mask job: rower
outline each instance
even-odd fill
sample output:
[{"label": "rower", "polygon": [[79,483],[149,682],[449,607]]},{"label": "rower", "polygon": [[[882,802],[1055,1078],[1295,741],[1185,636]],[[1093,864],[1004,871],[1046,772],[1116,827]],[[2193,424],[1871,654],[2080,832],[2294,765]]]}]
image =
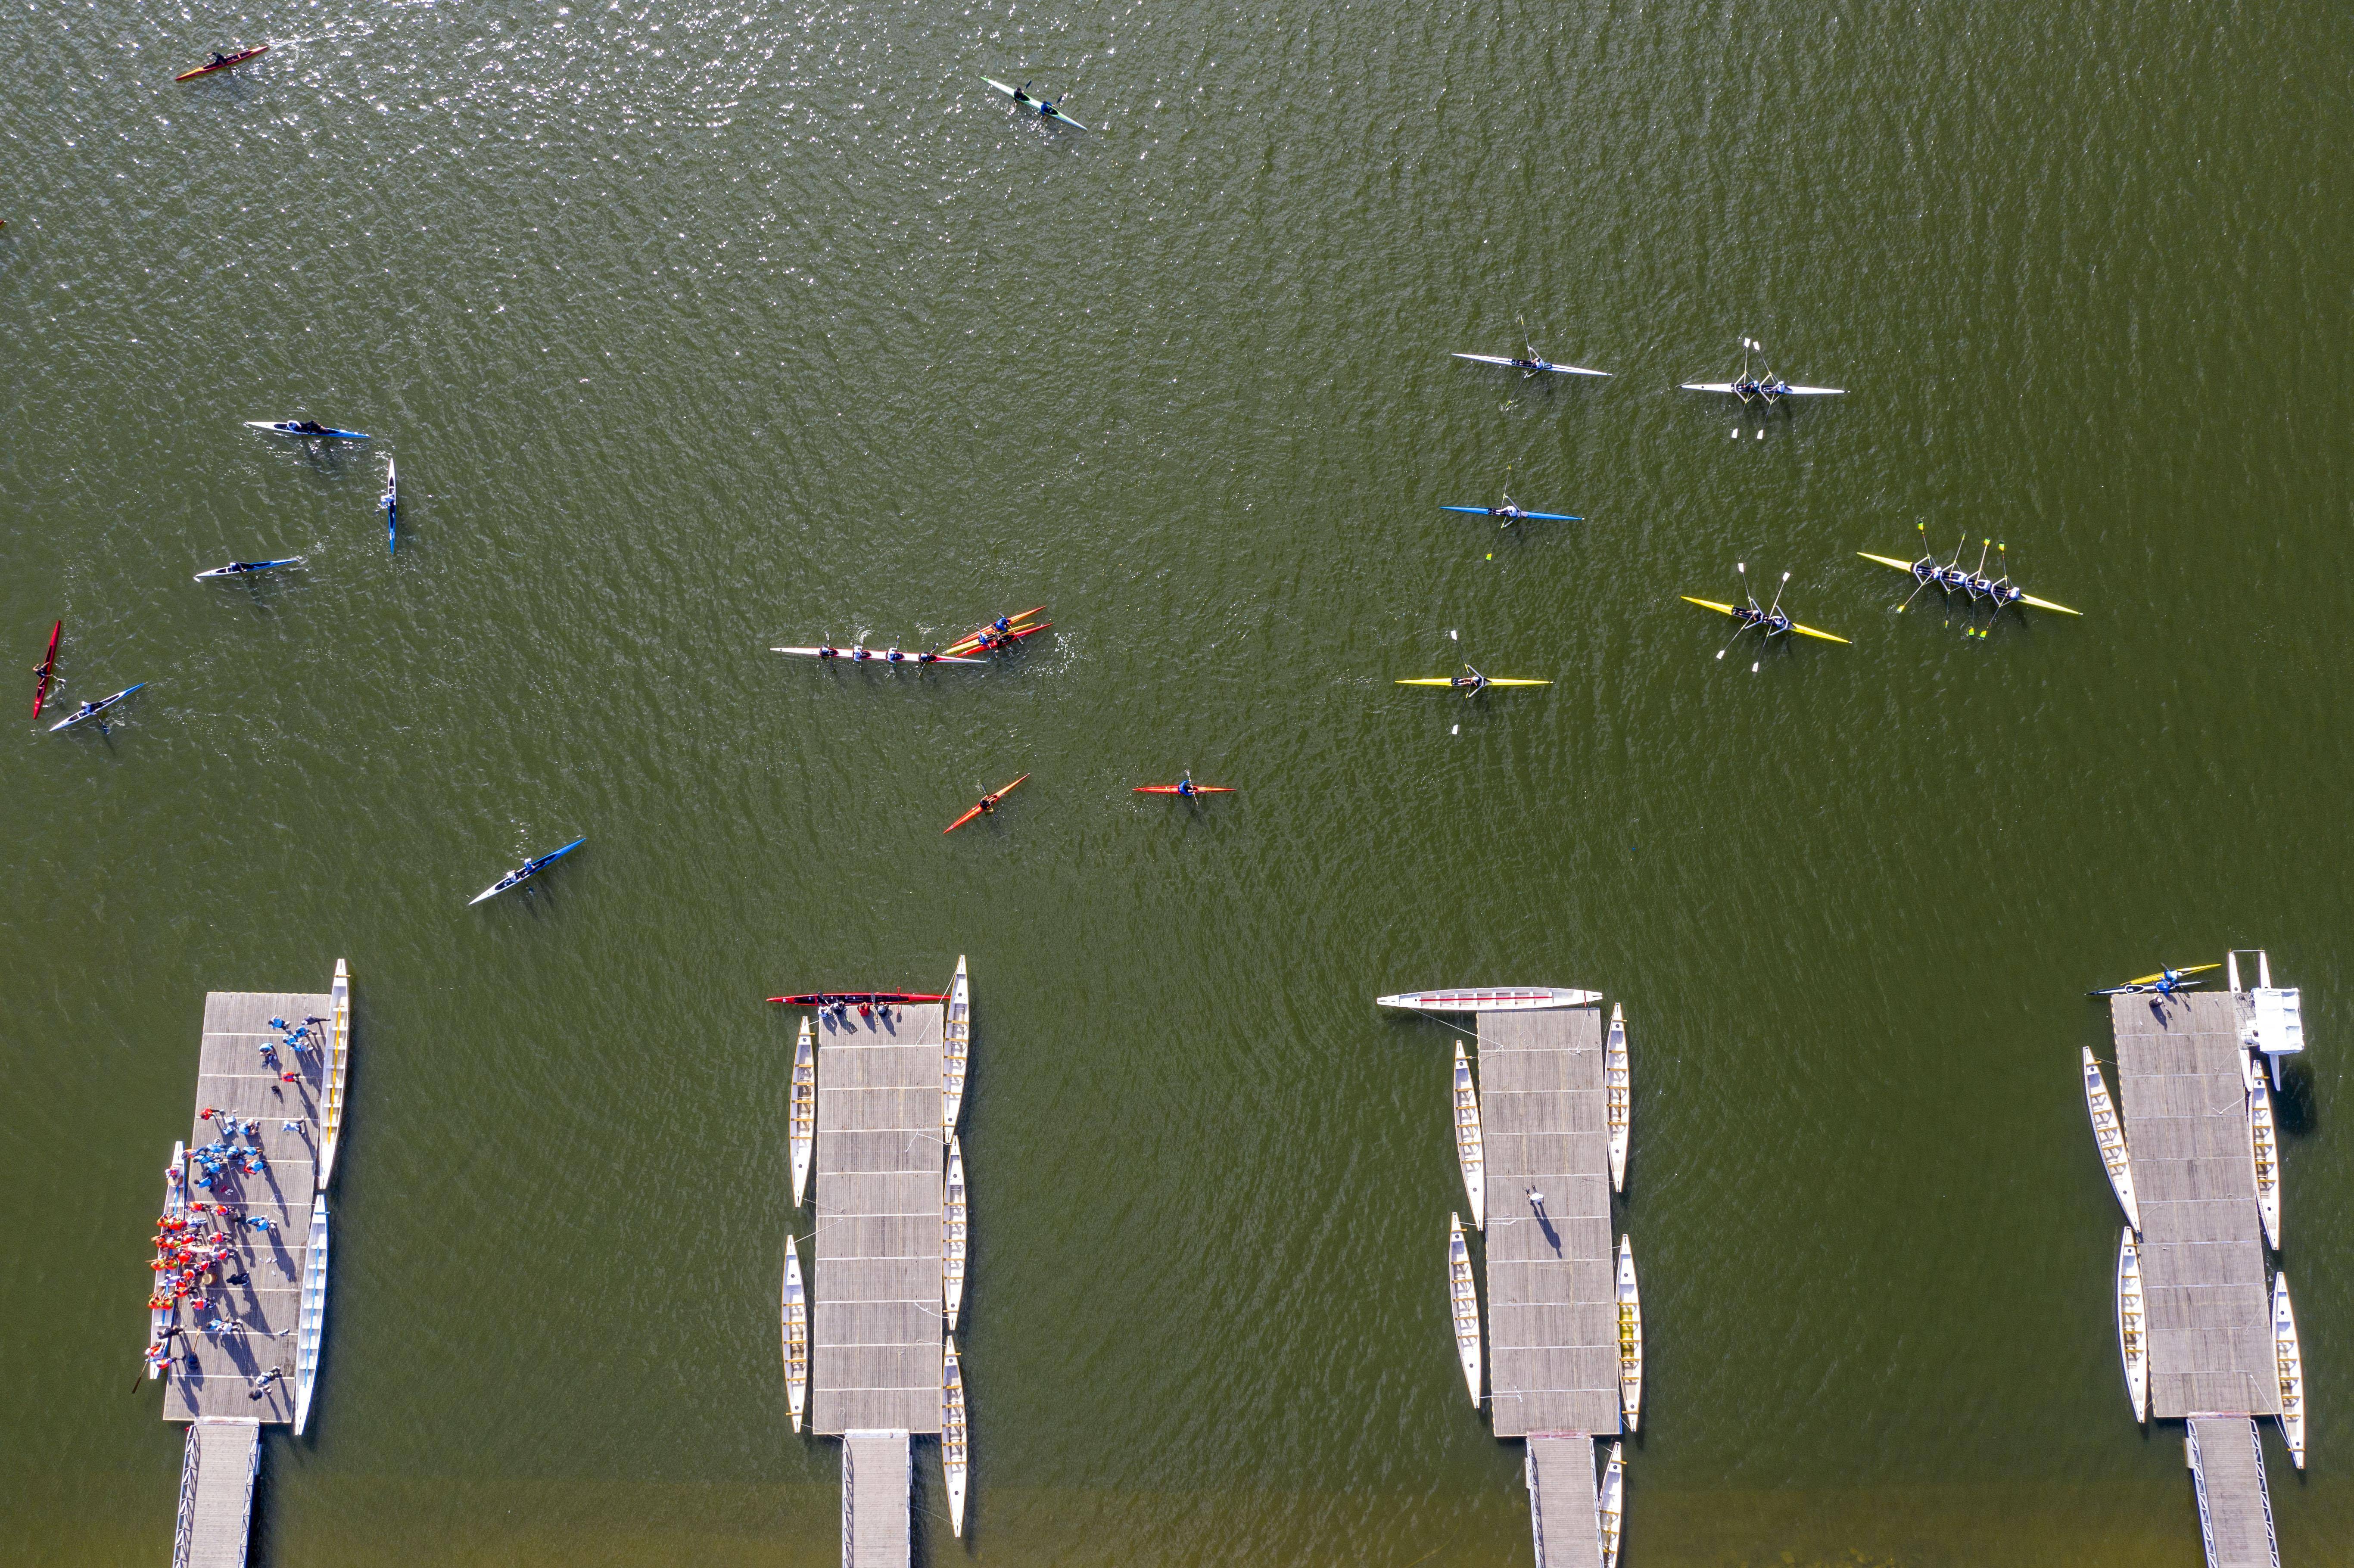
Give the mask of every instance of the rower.
[{"label": "rower", "polygon": [[865,650],[862,644],[853,648],[850,656],[853,662],[864,662],[879,657],[874,652]]},{"label": "rower", "polygon": [[1508,500],[1501,505],[1489,508],[1489,515],[1505,520],[1507,522],[1525,520],[1529,514]]},{"label": "rower", "polygon": [[828,644],[820,646],[816,651],[816,656],[824,661],[830,661],[840,657],[840,651]]},{"label": "rower", "polygon": [[1451,687],[1475,694],[1483,689],[1489,684],[1489,678],[1467,663],[1464,667],[1464,673],[1450,679]]},{"label": "rower", "polygon": [[894,644],[884,655],[885,662],[894,664],[904,662],[908,656],[904,653]]}]

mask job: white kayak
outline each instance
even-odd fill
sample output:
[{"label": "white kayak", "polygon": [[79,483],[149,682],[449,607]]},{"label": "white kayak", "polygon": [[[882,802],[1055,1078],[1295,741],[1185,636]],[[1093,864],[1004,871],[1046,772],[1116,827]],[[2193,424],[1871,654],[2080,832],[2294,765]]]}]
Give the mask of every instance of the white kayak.
[{"label": "white kayak", "polygon": [[1505,987],[1456,989],[1398,993],[1376,998],[1376,1006],[1427,1012],[1505,1012],[1587,1006],[1600,1002],[1602,993],[1575,989]]},{"label": "white kayak", "polygon": [[[1744,390],[1753,396],[1769,396],[1767,387],[1754,385],[1745,388],[1735,383],[1701,384],[1680,384],[1679,389],[1740,396]],[[1770,396],[1828,396],[1845,395],[1847,389],[1802,386],[1787,386],[1771,389]]]},{"label": "white kayak", "polygon": [[243,421],[246,427],[299,438],[365,440],[371,439],[366,433],[321,426],[318,429],[302,429],[297,421]]},{"label": "white kayak", "polygon": [[1087,130],[1086,126],[1064,113],[1052,103],[1031,97],[1025,91],[1001,81],[984,77],[984,81],[994,90],[1013,100],[1016,106],[1033,117],[1046,119],[1079,130]]},{"label": "white kayak", "polygon": [[219,579],[304,564],[304,557],[295,557],[249,562],[235,562],[226,566],[195,574],[194,580],[200,581]]},{"label": "white kayak", "polygon": [[1547,372],[1608,378],[1613,373],[1546,361],[1540,357],[1524,359],[1456,352],[1452,356],[1480,364],[1521,369],[1531,374]]},{"label": "white kayak", "polygon": [[782,654],[810,657],[849,663],[921,666],[933,663],[964,665],[986,664],[985,660],[971,657],[859,649],[837,649],[819,647],[775,647],[770,650]]}]

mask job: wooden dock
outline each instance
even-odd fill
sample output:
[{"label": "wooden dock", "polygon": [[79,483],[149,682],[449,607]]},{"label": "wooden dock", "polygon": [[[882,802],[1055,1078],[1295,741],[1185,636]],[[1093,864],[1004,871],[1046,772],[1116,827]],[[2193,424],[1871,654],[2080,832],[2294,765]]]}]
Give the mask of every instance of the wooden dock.
[{"label": "wooden dock", "polygon": [[191,1421],[186,1434],[172,1568],[245,1568],[249,1533],[251,1502],[260,1462],[260,1424],[252,1418],[205,1417]]},{"label": "wooden dock", "polygon": [[[324,993],[211,992],[206,1001],[195,1106],[259,1124],[255,1138],[231,1139],[238,1148],[260,1147],[266,1163],[259,1175],[249,1175],[233,1164],[207,1188],[195,1184],[204,1173],[192,1155],[188,1162],[188,1200],[226,1205],[234,1213],[239,1283],[214,1286],[206,1294],[217,1310],[199,1315],[185,1301],[175,1308],[170,1322],[181,1331],[164,1380],[164,1419],[186,1422],[209,1417],[285,1425],[292,1420],[301,1287],[315,1183],[324,1049],[299,1053],[278,1044],[285,1033],[266,1022],[275,1016],[293,1023],[331,1016],[332,997]],[[188,1145],[192,1150],[221,1139],[220,1117],[207,1122],[193,1113]],[[278,1065],[271,1066],[258,1049],[265,1040],[277,1048]],[[249,1228],[256,1215],[270,1222],[267,1231]],[[327,1027],[316,1023],[313,1034],[323,1043]],[[295,1073],[295,1082],[281,1082],[281,1071]],[[207,1331],[225,1319],[229,1329]]]},{"label": "wooden dock", "polygon": [[[811,1429],[830,1436],[861,1431],[938,1435],[942,1414],[942,1267],[945,1151],[942,1127],[944,1007],[928,1003],[893,1007],[888,1018],[826,1015],[819,1022]],[[903,1487],[899,1511],[904,1540],[907,1497]]]},{"label": "wooden dock", "polygon": [[[1485,1161],[1487,1309],[1491,1420],[1498,1437],[1553,1434],[1617,1435],[1621,1429],[1620,1370],[1602,1023],[1594,1007],[1479,1014],[1478,1060]],[[1581,1457],[1590,1520],[1594,1461],[1590,1443]]]},{"label": "wooden dock", "polygon": [[1524,1470],[1530,1496],[1536,1568],[1603,1568],[1600,1534],[1597,1524],[1596,1451],[1594,1442],[1585,1434],[1530,1434]]},{"label": "wooden dock", "polygon": [[2185,1454],[2193,1476],[2208,1568],[2281,1568],[2267,1491],[2260,1436],[2253,1421],[2242,1415],[2196,1417],[2188,1423]]},{"label": "wooden dock", "polygon": [[2123,1120],[2142,1224],[2141,1252],[2152,1417],[2278,1414],[2281,1402],[2271,1328],[2269,1282],[2258,1213],[2244,1076],[2249,1058],[2240,1033],[2239,999],[2227,991],[2174,996],[2119,996],[2110,999]]}]

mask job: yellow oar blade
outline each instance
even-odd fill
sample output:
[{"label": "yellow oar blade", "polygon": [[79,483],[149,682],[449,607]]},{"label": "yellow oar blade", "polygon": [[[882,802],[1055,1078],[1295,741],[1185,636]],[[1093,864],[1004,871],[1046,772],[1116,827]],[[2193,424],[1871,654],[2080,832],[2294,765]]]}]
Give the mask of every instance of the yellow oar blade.
[{"label": "yellow oar blade", "polygon": [[1729,604],[1707,600],[1688,596],[1680,596],[1684,601],[1730,616],[1735,614],[1734,607]]},{"label": "yellow oar blade", "polygon": [[[2201,965],[2185,967],[2174,971],[2179,975],[2185,976],[2210,971],[2223,967],[2219,962]],[[2126,982],[2130,985],[2144,985],[2156,983],[2165,979],[2165,972],[2137,978]]]},{"label": "yellow oar blade", "polygon": [[1910,573],[1913,569],[1913,563],[1893,557],[1864,552],[1858,552],[1859,557]]},{"label": "yellow oar blade", "polygon": [[1792,622],[1792,630],[1799,634],[1811,638],[1842,645],[1850,645],[1850,640],[1797,623]]},{"label": "yellow oar blade", "polygon": [[2067,607],[2030,595],[2022,595],[2020,602],[2042,609],[2081,617],[2083,612]]}]

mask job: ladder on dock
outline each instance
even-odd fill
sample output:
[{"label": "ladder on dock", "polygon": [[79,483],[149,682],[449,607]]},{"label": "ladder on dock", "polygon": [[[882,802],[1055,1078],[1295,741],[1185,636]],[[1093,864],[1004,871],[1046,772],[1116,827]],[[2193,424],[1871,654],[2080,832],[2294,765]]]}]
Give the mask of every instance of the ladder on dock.
[{"label": "ladder on dock", "polygon": [[2185,1447],[2196,1494],[2208,1568],[2280,1568],[2280,1560],[2268,1495],[2259,1433],[2253,1419],[2237,1414],[2192,1416],[2187,1423]]},{"label": "ladder on dock", "polygon": [[260,1452],[260,1424],[257,1419],[206,1416],[191,1422],[186,1434],[172,1568],[245,1568],[249,1537],[251,1506]]}]

